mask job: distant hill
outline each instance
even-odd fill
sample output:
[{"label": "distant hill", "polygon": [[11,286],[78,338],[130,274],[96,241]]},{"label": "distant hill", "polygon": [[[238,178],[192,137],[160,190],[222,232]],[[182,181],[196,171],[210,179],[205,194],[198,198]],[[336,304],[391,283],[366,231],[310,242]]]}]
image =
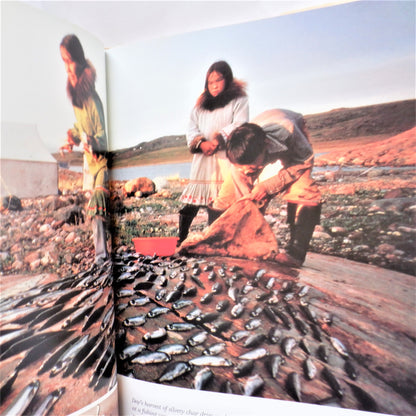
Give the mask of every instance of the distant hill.
[{"label": "distant hill", "polygon": [[[322,113],[305,116],[310,137],[313,144],[338,142],[360,137],[377,136],[386,138],[406,131],[416,126],[416,100],[406,100],[394,102],[351,108],[341,108]],[[189,152],[187,148],[185,135],[172,135],[158,138],[154,140],[140,143],[133,147],[113,151],[110,155],[110,165],[117,166],[131,166],[150,163],[155,160],[159,163],[185,160],[190,158]],[[68,161],[72,164],[82,164],[82,157],[80,153],[75,152],[63,159],[59,154],[53,154],[58,161]]]}]

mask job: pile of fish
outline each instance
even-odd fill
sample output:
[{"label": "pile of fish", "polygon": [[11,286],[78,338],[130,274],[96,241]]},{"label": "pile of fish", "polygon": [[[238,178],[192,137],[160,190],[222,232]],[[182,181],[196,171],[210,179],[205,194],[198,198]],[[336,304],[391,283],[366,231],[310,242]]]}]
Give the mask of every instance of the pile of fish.
[{"label": "pile of fish", "polygon": [[257,268],[259,263],[227,258],[174,256],[170,257],[146,256],[135,253],[125,253],[117,256],[113,264],[116,305],[116,343],[118,372],[129,377],[174,386],[228,393],[320,404],[330,403],[335,406],[377,411],[377,402],[359,385],[360,379],[357,363],[342,341],[331,334],[331,315],[320,316],[308,300],[313,290],[307,286],[302,286],[290,275],[271,272],[265,268]]},{"label": "pile of fish", "polygon": [[114,317],[112,278],[112,266],[110,261],[100,266],[94,266],[85,272],[35,287],[23,293],[1,299],[0,304],[0,372],[1,376],[0,395],[1,402],[0,415],[18,415],[23,414],[40,415],[53,414],[52,409],[58,401],[75,406],[70,412],[78,410],[87,389],[101,393],[114,386],[116,379],[116,364],[114,338]]}]

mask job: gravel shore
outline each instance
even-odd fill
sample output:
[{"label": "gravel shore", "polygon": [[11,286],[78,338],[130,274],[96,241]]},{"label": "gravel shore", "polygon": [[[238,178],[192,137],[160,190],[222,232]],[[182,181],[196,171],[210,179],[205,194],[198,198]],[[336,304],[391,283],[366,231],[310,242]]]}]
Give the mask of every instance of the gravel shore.
[{"label": "gravel shore", "polygon": [[[325,200],[322,211],[321,224],[316,227],[309,251],[350,259],[409,274],[416,275],[416,196],[415,169],[370,170],[363,172],[340,169],[324,171],[316,176]],[[84,214],[88,195],[80,191],[81,174],[65,171],[61,171],[60,186],[64,195],[22,200],[22,210],[16,211],[3,208],[0,232],[0,269],[2,274],[43,273],[56,273],[63,276],[85,270],[93,261],[93,249],[90,224]],[[176,235],[177,231],[179,203],[178,199],[184,184],[177,180],[167,182],[159,192],[146,198],[122,198],[121,193],[123,182],[111,182],[114,215],[111,224],[113,239],[112,252],[134,249],[130,238],[137,236]],[[288,227],[286,223],[286,204],[277,198],[270,204],[265,217],[276,234],[280,247],[284,247],[288,237]],[[191,232],[202,230],[206,224],[206,212],[201,210],[191,228]]]}]

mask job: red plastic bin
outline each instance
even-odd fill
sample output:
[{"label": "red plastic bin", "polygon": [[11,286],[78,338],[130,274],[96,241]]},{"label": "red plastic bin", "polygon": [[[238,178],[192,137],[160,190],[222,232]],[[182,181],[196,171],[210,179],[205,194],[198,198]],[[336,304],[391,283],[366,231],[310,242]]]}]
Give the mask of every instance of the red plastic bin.
[{"label": "red plastic bin", "polygon": [[139,237],[132,239],[136,252],[145,255],[149,255],[168,256],[174,254],[176,246],[178,239],[177,237]]}]

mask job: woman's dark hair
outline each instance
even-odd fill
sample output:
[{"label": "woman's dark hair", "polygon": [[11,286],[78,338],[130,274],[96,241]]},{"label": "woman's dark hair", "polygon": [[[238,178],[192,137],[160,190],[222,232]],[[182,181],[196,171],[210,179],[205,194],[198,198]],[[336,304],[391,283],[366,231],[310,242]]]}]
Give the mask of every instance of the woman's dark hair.
[{"label": "woman's dark hair", "polygon": [[60,47],[64,47],[71,57],[71,58],[76,64],[76,73],[77,77],[79,77],[87,65],[87,60],[86,60],[83,48],[77,36],[73,34],[69,34],[64,37],[60,43]]},{"label": "woman's dark hair", "polygon": [[225,81],[225,84],[224,91],[228,89],[234,79],[232,70],[228,63],[224,61],[217,61],[210,66],[207,72],[205,80],[205,91],[209,93],[208,88],[208,79],[212,72],[216,72],[220,73],[223,77]]},{"label": "woman's dark hair", "polygon": [[253,163],[260,155],[264,151],[266,135],[261,127],[256,124],[250,123],[244,123],[232,132],[226,144],[226,154],[228,158],[233,164],[248,165]]},{"label": "woman's dark hair", "polygon": [[[228,63],[224,61],[217,61],[210,66],[207,72],[205,80],[204,92],[198,97],[197,105],[206,110],[211,111],[225,106],[232,100],[246,95],[244,82],[234,79],[232,70]],[[208,79],[212,72],[218,72],[223,76],[225,83],[223,91],[214,98],[210,93],[208,87]]]}]

